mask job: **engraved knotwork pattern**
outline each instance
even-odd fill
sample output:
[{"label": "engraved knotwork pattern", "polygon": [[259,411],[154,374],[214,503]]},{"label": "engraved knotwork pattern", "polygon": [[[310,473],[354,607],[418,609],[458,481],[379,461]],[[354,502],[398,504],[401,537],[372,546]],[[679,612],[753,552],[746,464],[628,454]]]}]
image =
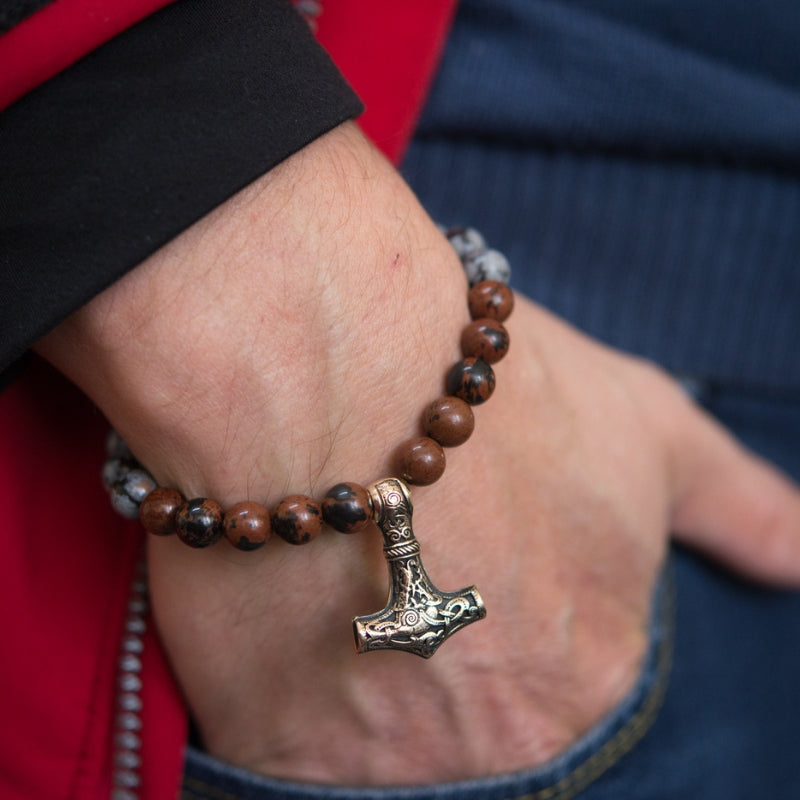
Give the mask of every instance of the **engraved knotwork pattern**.
[{"label": "engraved knotwork pattern", "polygon": [[397,649],[413,653],[425,658],[430,657],[449,636],[470,623],[485,617],[485,606],[474,585],[455,592],[442,592],[430,580],[421,561],[418,544],[411,525],[412,504],[407,489],[398,479],[387,479],[373,485],[370,490],[376,510],[376,518],[384,537],[384,550],[389,566],[391,581],[388,603],[382,611],[353,619],[357,651],[364,652],[381,649]]}]

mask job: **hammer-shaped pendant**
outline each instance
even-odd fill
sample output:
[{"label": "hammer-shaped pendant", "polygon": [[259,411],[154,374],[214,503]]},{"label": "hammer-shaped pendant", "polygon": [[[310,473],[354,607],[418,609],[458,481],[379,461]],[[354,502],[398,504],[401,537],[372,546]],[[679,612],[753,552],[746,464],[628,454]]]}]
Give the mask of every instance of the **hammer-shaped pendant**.
[{"label": "hammer-shaped pendant", "polygon": [[382,649],[392,649],[410,652],[425,658],[431,657],[445,640],[459,629],[486,616],[485,604],[474,585],[455,592],[442,592],[430,581],[420,558],[420,548],[412,529],[411,521],[413,508],[407,487],[399,479],[389,478],[372,484],[368,489],[373,503],[375,519],[384,537],[384,553],[388,563],[391,580],[388,602],[382,611],[353,619],[356,648],[359,653]]}]

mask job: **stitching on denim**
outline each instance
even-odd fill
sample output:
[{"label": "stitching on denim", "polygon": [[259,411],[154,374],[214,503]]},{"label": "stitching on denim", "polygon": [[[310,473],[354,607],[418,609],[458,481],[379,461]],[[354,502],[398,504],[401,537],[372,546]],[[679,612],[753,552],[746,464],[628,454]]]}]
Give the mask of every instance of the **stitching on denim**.
[{"label": "stitching on denim", "polygon": [[242,796],[221,790],[216,787],[198,779],[184,776],[181,791],[181,800],[244,800]]},{"label": "stitching on denim", "polygon": [[657,658],[656,677],[652,688],[632,718],[608,741],[596,752],[559,782],[531,793],[510,797],[505,800],[568,800],[587,787],[631,750],[645,735],[654,721],[665,697],[672,665],[674,644],[675,604],[675,586],[673,574],[669,570],[665,574],[664,600],[660,615],[665,636],[660,644]]}]

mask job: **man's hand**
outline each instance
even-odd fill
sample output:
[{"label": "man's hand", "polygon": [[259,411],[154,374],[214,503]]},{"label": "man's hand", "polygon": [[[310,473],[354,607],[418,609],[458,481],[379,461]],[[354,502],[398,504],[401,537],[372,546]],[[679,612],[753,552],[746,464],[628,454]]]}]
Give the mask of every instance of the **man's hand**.
[{"label": "man's hand", "polygon": [[[239,553],[225,544],[194,552],[173,538],[150,541],[151,591],[161,636],[209,752],[234,763],[278,777],[349,784],[397,784],[458,779],[534,766],[560,752],[623,698],[635,680],[644,651],[651,594],[670,532],[755,579],[800,585],[800,501],[796,488],[764,463],[744,451],[655,368],[600,346],[521,297],[509,327],[511,352],[496,368],[498,387],[490,402],[476,410],[476,432],[465,445],[447,452],[448,468],[438,484],[414,490],[415,528],[431,578],[444,588],[476,583],[487,602],[488,619],[459,633],[429,662],[390,651],[357,658],[353,651],[350,618],[383,607],[387,580],[377,529],[346,537],[331,531],[302,549],[275,540],[255,553]],[[206,217],[59,327],[38,348],[93,398],[160,482],[228,504],[250,498],[271,505],[290,492],[320,496],[333,484],[347,479],[365,484],[392,473],[392,451],[418,431],[420,411],[440,394],[467,318],[465,281],[452,251],[395,172],[349,124],[317,141]]]}]

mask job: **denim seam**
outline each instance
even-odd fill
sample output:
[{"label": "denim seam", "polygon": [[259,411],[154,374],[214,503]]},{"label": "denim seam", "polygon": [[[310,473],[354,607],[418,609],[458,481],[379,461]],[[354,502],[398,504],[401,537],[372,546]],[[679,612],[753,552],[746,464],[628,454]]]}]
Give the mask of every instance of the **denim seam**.
[{"label": "denim seam", "polygon": [[182,800],[224,800],[244,800],[240,795],[221,790],[200,780],[192,778],[184,777],[182,790],[180,796]]},{"label": "denim seam", "polygon": [[664,634],[658,650],[656,678],[649,693],[645,696],[638,710],[624,726],[596,752],[564,778],[552,785],[533,792],[507,798],[507,800],[568,800],[588,786],[629,752],[645,735],[654,721],[666,695],[673,660],[675,612],[675,584],[673,575],[668,570],[665,576],[664,601],[660,611]]}]

